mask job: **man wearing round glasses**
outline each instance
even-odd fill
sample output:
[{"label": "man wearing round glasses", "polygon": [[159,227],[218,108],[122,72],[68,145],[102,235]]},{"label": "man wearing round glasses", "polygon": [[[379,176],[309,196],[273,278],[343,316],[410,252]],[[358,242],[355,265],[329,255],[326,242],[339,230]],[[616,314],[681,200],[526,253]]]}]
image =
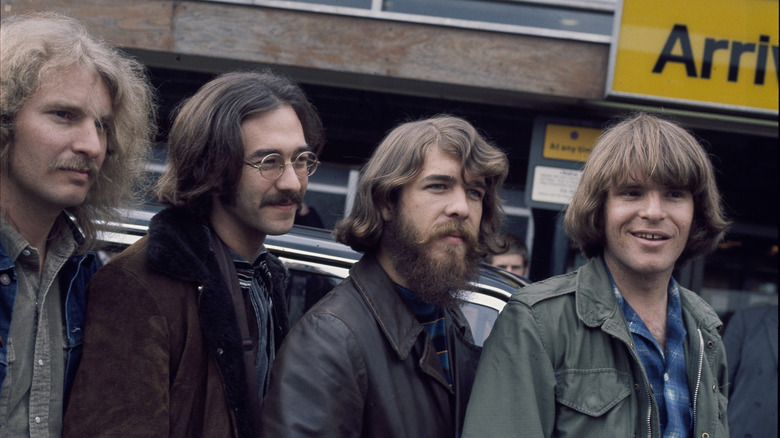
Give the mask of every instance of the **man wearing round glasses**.
[{"label": "man wearing round glasses", "polygon": [[265,236],[288,233],[303,199],[309,176],[315,172],[323,139],[322,125],[316,112],[299,87],[287,79],[268,73],[228,73],[206,84],[181,107],[168,136],[168,166],[155,189],[160,202],[169,206],[152,218],[148,235],[119,255],[94,276],[89,290],[90,304],[85,333],[84,354],[66,416],[65,436],[175,436],[238,437],[257,436],[260,403],[268,388],[270,365],[289,327],[285,294],[287,273],[280,261],[264,249]]}]

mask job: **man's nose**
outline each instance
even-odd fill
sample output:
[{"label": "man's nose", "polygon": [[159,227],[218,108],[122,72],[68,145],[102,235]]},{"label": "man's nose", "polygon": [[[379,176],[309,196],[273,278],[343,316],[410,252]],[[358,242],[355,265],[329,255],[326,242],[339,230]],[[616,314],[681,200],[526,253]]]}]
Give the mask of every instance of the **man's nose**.
[{"label": "man's nose", "polygon": [[104,128],[100,124],[90,120],[85,120],[79,127],[74,136],[73,143],[73,148],[74,152],[84,155],[86,158],[94,160],[100,157],[105,153],[106,145],[106,136]]},{"label": "man's nose", "polygon": [[294,192],[300,191],[303,183],[301,178],[299,178],[295,171],[293,166],[289,165],[285,165],[281,175],[276,181],[276,185],[279,190]]},{"label": "man's nose", "polygon": [[646,195],[642,205],[641,215],[647,219],[656,220],[662,219],[665,215],[662,194],[656,191],[650,191]]},{"label": "man's nose", "polygon": [[462,188],[457,188],[452,191],[450,199],[445,209],[445,214],[449,217],[457,217],[461,219],[465,219],[469,217],[470,211],[467,192]]}]

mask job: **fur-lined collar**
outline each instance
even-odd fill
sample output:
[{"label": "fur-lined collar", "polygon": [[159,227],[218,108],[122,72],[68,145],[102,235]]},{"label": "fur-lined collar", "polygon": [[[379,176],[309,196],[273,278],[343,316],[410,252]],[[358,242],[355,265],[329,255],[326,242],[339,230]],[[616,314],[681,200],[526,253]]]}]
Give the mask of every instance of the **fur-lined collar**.
[{"label": "fur-lined collar", "polygon": [[206,265],[211,250],[209,228],[205,220],[183,209],[177,208],[168,208],[155,215],[150,222],[149,231],[149,241],[147,255],[149,263],[155,268],[175,277],[196,281],[209,275],[209,269]]},{"label": "fur-lined collar", "polygon": [[[251,415],[247,398],[245,369],[243,363],[243,349],[240,332],[229,290],[211,245],[211,232],[207,221],[182,208],[167,208],[154,216],[150,222],[147,252],[147,261],[153,268],[173,277],[192,282],[199,286],[198,307],[200,322],[209,349],[214,355],[222,374],[230,407],[235,414],[240,436],[251,436]],[[287,312],[286,288],[288,277],[287,270],[278,258],[268,253],[266,260],[271,274],[275,349],[279,348],[290,327]]]}]

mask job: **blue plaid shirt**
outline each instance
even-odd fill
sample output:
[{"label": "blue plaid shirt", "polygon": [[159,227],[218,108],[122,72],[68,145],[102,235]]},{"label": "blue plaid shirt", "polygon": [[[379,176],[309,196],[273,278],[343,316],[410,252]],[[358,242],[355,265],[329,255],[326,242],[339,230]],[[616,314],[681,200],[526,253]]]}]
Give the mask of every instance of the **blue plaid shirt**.
[{"label": "blue plaid shirt", "polygon": [[669,294],[667,316],[666,349],[665,355],[654,337],[635,311],[621,295],[610,274],[614,294],[619,303],[629,327],[639,357],[644,367],[658,407],[663,438],[687,438],[691,436],[692,413],[690,396],[686,371],[685,355],[683,344],[686,334],[682,319],[682,311],[679,291],[676,281],[672,278],[667,289]]},{"label": "blue plaid shirt", "polygon": [[423,301],[413,292],[401,286],[396,284],[397,288],[402,292],[402,295],[409,304],[414,315],[426,331],[432,344],[435,349],[450,388],[452,388],[452,379],[446,333],[446,313],[441,309],[432,304]]}]

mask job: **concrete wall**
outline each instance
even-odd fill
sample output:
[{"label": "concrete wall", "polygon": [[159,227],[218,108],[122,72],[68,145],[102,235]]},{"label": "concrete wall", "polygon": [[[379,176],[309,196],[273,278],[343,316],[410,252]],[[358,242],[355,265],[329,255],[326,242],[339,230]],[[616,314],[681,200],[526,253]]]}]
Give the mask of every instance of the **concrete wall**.
[{"label": "concrete wall", "polygon": [[136,0],[2,0],[2,16],[36,10],[55,10],[85,21],[94,31],[113,44],[129,49],[146,63],[153,66],[215,72],[254,63],[271,65],[288,69],[298,81],[382,91],[403,90],[410,94],[438,96],[495,104],[527,105],[530,100],[572,101],[603,99],[610,47],[605,44],[563,40],[476,30],[250,6],[191,1]]}]

